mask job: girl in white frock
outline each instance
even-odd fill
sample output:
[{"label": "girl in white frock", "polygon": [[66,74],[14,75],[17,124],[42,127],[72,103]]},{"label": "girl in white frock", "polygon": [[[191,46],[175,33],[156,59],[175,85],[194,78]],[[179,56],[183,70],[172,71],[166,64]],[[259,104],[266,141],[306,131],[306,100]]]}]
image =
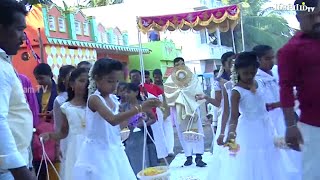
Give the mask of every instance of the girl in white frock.
[{"label": "girl in white frock", "polygon": [[[63,114],[60,107],[68,98],[67,90],[69,79],[71,73],[75,68],[74,66],[70,65],[63,65],[59,70],[58,81],[58,85],[57,83],[59,94],[54,101],[53,108],[53,110],[54,128],[56,132],[60,131],[61,127]],[[61,154],[60,161],[61,159],[60,168],[60,176],[63,177],[64,175],[65,165],[64,167],[66,154],[67,144],[67,138],[60,140],[60,146],[58,150],[55,151],[59,152],[60,149]]]},{"label": "girl in white frock", "polygon": [[[256,79],[262,82],[262,87],[260,87],[264,89],[264,98],[267,103],[268,109],[268,113],[271,119],[274,126],[274,130],[277,137],[284,137],[286,129],[284,117],[282,110],[280,106],[280,92],[279,94],[280,89],[277,78],[278,77],[277,72],[272,71],[274,63],[274,58],[275,56],[272,47],[265,45],[258,45],[253,48],[253,50],[256,54],[259,60],[260,66],[257,72]],[[282,149],[281,151],[282,157],[286,163],[286,167],[287,171],[291,173],[291,180],[298,180],[302,178],[300,172],[302,160],[301,159],[301,152],[296,151],[289,149]]]},{"label": "girl in white frock", "polygon": [[46,140],[50,139],[58,141],[62,139],[68,138],[66,146],[67,147],[65,152],[63,155],[64,162],[64,166],[63,174],[60,174],[61,180],[72,180],[73,174],[73,168],[75,163],[85,136],[85,112],[86,102],[88,95],[87,91],[88,81],[88,74],[87,70],[83,68],[80,68],[73,71],[70,76],[69,82],[69,86],[67,90],[68,94],[68,98],[66,102],[62,104],[60,108],[62,112],[60,128],[56,132],[52,133],[47,133],[40,135]]},{"label": "girl in white frock", "polygon": [[235,140],[240,145],[240,149],[235,156],[235,160],[229,175],[222,180],[288,180],[287,174],[280,156],[280,151],[275,147],[273,142],[274,138],[272,125],[266,109],[266,104],[263,98],[263,90],[259,82],[254,80],[259,64],[256,55],[251,52],[242,52],[237,58],[235,62],[235,69],[238,81],[232,91],[231,102],[231,119],[229,129],[228,140]]},{"label": "girl in white frock", "polygon": [[110,59],[98,59],[89,72],[90,77],[89,92],[90,95],[88,101],[86,112],[86,138],[82,146],[76,163],[73,172],[73,180],[104,180],[108,179],[113,180],[135,180],[136,176],[133,171],[124,150],[124,147],[121,140],[119,124],[126,121],[131,117],[138,113],[148,111],[155,107],[159,106],[161,102],[154,99],[147,100],[142,105],[136,106],[128,111],[122,113],[118,113],[119,107],[119,102],[116,96],[112,94],[116,90],[118,82],[123,73],[122,68],[122,63],[118,61]]},{"label": "girl in white frock", "polygon": [[213,177],[218,180],[222,180],[230,174],[232,170],[234,158],[229,154],[228,148],[224,146],[227,136],[224,135],[228,133],[228,126],[230,119],[231,92],[232,92],[233,85],[232,81],[227,81],[223,86],[222,92],[223,98],[223,106],[222,111],[223,109],[222,115],[220,118],[220,124],[219,131],[216,133],[220,133],[218,137],[214,139],[215,141],[216,146],[220,146],[217,148],[215,148],[215,153],[212,160],[213,164],[210,168],[213,170],[209,171],[208,180],[211,180]]}]

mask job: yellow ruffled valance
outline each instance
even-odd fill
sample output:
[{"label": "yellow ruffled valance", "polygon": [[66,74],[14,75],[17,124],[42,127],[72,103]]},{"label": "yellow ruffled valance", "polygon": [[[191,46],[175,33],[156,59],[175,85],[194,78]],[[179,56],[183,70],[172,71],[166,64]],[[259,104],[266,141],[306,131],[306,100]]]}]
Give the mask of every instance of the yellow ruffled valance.
[{"label": "yellow ruffled valance", "polygon": [[198,31],[203,29],[207,29],[211,32],[213,32],[218,28],[222,32],[226,32],[231,28],[232,30],[236,26],[240,17],[240,10],[239,5],[230,5],[232,6],[223,7],[215,9],[211,9],[193,12],[177,14],[160,16],[144,17],[140,17],[137,19],[138,27],[142,33],[146,33],[151,30],[162,31],[168,30],[173,31],[178,29],[183,30],[187,30],[192,29]]}]

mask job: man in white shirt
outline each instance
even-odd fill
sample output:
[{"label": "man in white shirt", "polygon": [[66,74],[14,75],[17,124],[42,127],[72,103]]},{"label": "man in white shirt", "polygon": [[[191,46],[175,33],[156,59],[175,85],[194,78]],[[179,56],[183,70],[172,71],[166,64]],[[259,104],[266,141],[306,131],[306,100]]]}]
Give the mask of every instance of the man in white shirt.
[{"label": "man in white shirt", "polygon": [[14,0],[2,0],[0,4],[0,84],[0,137],[1,141],[0,146],[0,180],[36,180],[36,178],[29,170],[27,166],[29,159],[29,147],[31,143],[33,124],[33,117],[30,109],[26,101],[21,82],[20,81],[12,66],[10,56],[15,55],[25,39],[24,34],[24,30],[26,26],[25,16],[28,14],[24,5]]}]

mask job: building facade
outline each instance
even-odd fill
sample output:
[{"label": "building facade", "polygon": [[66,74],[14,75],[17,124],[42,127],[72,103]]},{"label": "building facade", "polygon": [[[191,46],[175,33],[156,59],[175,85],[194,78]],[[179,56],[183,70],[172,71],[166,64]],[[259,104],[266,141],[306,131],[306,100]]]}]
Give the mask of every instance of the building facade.
[{"label": "building facade", "polygon": [[[128,33],[125,31],[121,31],[118,27],[107,28],[96,21],[95,17],[88,17],[83,14],[81,10],[72,11],[68,10],[64,10],[54,4],[50,5],[50,6],[34,5],[26,18],[27,24],[27,28],[25,31],[29,40],[27,44],[22,45],[17,55],[13,57],[13,63],[18,72],[27,75],[32,81],[33,85],[37,85],[33,75],[33,68],[40,62],[44,62],[51,66],[54,75],[54,79],[57,79],[60,67],[67,64],[76,65],[81,61],[88,61],[93,62],[100,58],[108,57],[120,60],[125,66],[128,64],[129,59],[129,55],[139,54],[139,48],[128,45]],[[149,49],[141,49],[145,53],[150,53]],[[32,55],[36,54],[40,57],[39,61]],[[128,73],[128,72],[123,73],[125,79]]]}]

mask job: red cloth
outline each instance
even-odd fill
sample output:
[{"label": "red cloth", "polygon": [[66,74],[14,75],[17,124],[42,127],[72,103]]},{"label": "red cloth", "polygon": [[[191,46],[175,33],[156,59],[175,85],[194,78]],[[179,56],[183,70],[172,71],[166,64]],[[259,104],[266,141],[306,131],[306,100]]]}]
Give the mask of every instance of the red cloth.
[{"label": "red cloth", "polygon": [[[163,94],[164,93],[162,89],[156,85],[154,84],[144,84],[144,88],[145,88],[147,92],[157,97]],[[142,85],[141,88],[143,88]]]},{"label": "red cloth", "polygon": [[[36,132],[34,133],[33,140],[33,155],[34,161],[41,161],[42,156],[43,152],[39,137],[40,134],[48,132],[52,132],[54,131],[54,127],[52,123],[41,121],[36,128]],[[55,158],[56,142],[52,140],[50,140],[44,143],[45,150],[49,158],[52,162],[55,162]]]},{"label": "red cloth", "polygon": [[[146,91],[147,92],[155,96],[156,97],[158,97],[164,93],[164,92],[160,87],[156,85],[151,83],[152,84],[144,84],[144,86],[141,85],[140,87],[140,91],[145,93],[146,97],[147,97]],[[153,111],[157,118],[156,108],[153,108]]]},{"label": "red cloth", "polygon": [[293,87],[297,88],[298,95],[298,99],[300,103],[301,114],[300,121],[307,124],[314,126],[320,127],[320,96],[317,95],[319,91],[320,87],[320,78],[319,74],[320,70],[320,41],[315,39],[308,38],[305,34],[301,33],[297,33],[284,47],[279,50],[278,55],[278,69],[279,73],[280,93],[280,99],[282,107],[287,108],[294,107],[294,101],[295,99],[293,91]]}]

